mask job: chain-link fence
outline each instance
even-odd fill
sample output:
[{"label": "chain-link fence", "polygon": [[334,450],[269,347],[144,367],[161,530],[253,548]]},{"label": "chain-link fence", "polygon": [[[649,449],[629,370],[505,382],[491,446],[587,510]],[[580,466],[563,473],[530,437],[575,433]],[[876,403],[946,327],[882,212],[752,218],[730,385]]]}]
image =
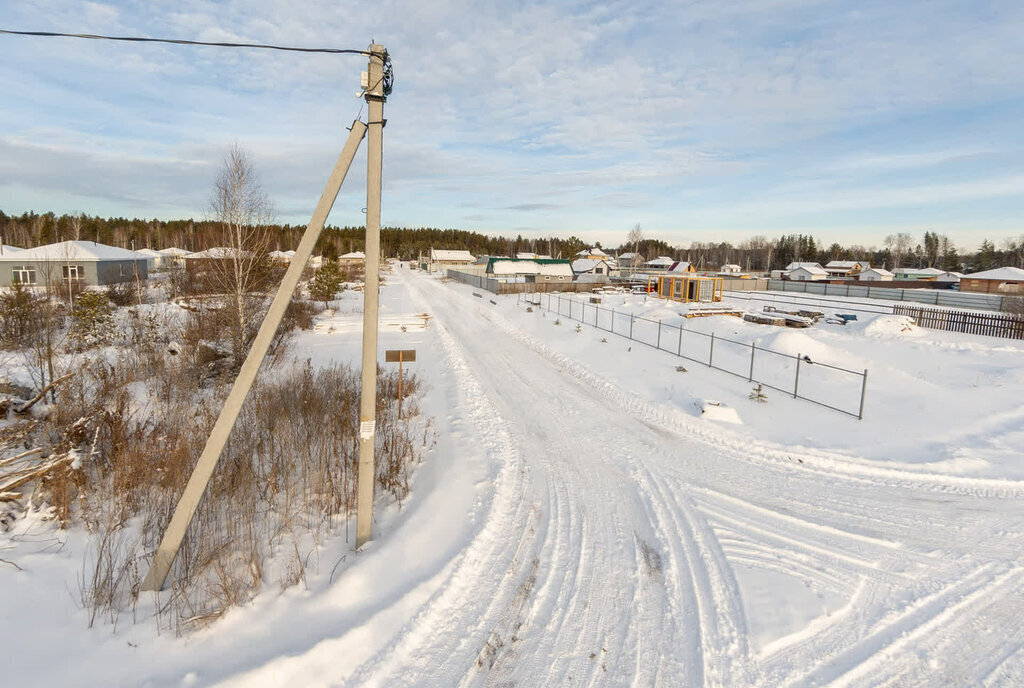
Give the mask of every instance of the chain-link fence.
[{"label": "chain-link fence", "polygon": [[763,386],[859,419],[863,418],[868,370],[854,370],[812,359],[809,355],[784,353],[749,342],[740,341],[665,323],[558,294],[533,293],[521,295],[526,302],[559,315],[629,339]]}]

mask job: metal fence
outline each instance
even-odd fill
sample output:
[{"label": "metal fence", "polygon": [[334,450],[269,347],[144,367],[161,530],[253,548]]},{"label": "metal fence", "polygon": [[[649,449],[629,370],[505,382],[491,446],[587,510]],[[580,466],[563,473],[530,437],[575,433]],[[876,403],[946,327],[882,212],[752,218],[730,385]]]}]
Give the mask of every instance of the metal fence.
[{"label": "metal fence", "polygon": [[516,294],[538,292],[589,292],[598,287],[608,286],[608,283],[555,281],[549,282],[533,282],[500,280],[487,277],[481,274],[475,274],[452,270],[446,270],[446,276],[456,281],[480,288],[495,294]]},{"label": "metal fence", "polygon": [[[849,283],[835,284],[807,281],[767,280],[766,290],[771,291],[794,292],[820,295],[882,299],[893,301],[904,301],[956,308],[968,308],[997,311],[1003,310],[1005,297],[1000,295],[953,291],[953,290],[921,288],[897,288],[873,286],[866,286],[861,283]],[[745,290],[756,289],[757,285],[737,284],[743,282],[756,282],[752,280],[730,280],[724,287],[728,290]]]},{"label": "metal fence", "polygon": [[1016,339],[1024,339],[1024,319],[1011,315],[984,314],[961,311],[942,310],[896,305],[893,308],[895,314],[910,316],[920,326],[934,329]]},{"label": "metal fence", "polygon": [[783,353],[751,342],[743,342],[645,318],[557,294],[535,293],[523,296],[528,303],[559,315],[635,341],[780,392],[859,419],[863,418],[868,370],[853,370],[811,359],[808,355]]}]

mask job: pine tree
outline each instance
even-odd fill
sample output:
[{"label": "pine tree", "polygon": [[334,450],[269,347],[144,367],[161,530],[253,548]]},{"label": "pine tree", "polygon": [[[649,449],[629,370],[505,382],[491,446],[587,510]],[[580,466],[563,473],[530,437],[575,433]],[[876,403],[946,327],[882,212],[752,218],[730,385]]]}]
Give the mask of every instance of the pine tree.
[{"label": "pine tree", "polygon": [[325,308],[329,306],[329,301],[332,300],[342,284],[342,280],[339,267],[336,261],[326,260],[318,271],[309,287],[311,296],[315,299],[324,303]]}]

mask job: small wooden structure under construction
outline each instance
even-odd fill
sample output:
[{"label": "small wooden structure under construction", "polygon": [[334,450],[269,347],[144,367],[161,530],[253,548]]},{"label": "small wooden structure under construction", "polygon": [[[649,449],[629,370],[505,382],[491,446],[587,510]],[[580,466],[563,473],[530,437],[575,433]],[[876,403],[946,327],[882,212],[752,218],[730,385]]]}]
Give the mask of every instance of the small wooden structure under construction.
[{"label": "small wooden structure under construction", "polygon": [[[658,275],[649,277],[649,292],[656,292],[659,296],[668,300],[687,303],[694,302],[721,302],[723,293],[724,281],[721,277],[700,276],[685,273],[676,275]],[[655,280],[657,288],[650,288]]]}]

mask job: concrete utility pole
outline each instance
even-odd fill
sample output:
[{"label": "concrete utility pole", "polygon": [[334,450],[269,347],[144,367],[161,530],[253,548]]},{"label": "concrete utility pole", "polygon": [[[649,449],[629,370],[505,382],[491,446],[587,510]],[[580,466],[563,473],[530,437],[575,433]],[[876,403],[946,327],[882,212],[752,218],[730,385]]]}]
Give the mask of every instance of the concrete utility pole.
[{"label": "concrete utility pole", "polygon": [[359,145],[367,130],[366,125],[356,120],[352,126],[348,139],[338,159],[305,232],[245,360],[181,497],[154,557],[153,564],[142,584],[142,590],[161,590],[197,509],[246,397],[253,383],[303,271],[310,257]]},{"label": "concrete utility pole", "polygon": [[375,475],[374,449],[375,445],[375,428],[379,283],[380,227],[382,162],[383,105],[386,100],[384,70],[387,54],[383,46],[374,43],[369,47],[370,55],[365,96],[368,106],[368,147],[364,306],[360,408],[356,543],[357,549],[371,539]]}]

